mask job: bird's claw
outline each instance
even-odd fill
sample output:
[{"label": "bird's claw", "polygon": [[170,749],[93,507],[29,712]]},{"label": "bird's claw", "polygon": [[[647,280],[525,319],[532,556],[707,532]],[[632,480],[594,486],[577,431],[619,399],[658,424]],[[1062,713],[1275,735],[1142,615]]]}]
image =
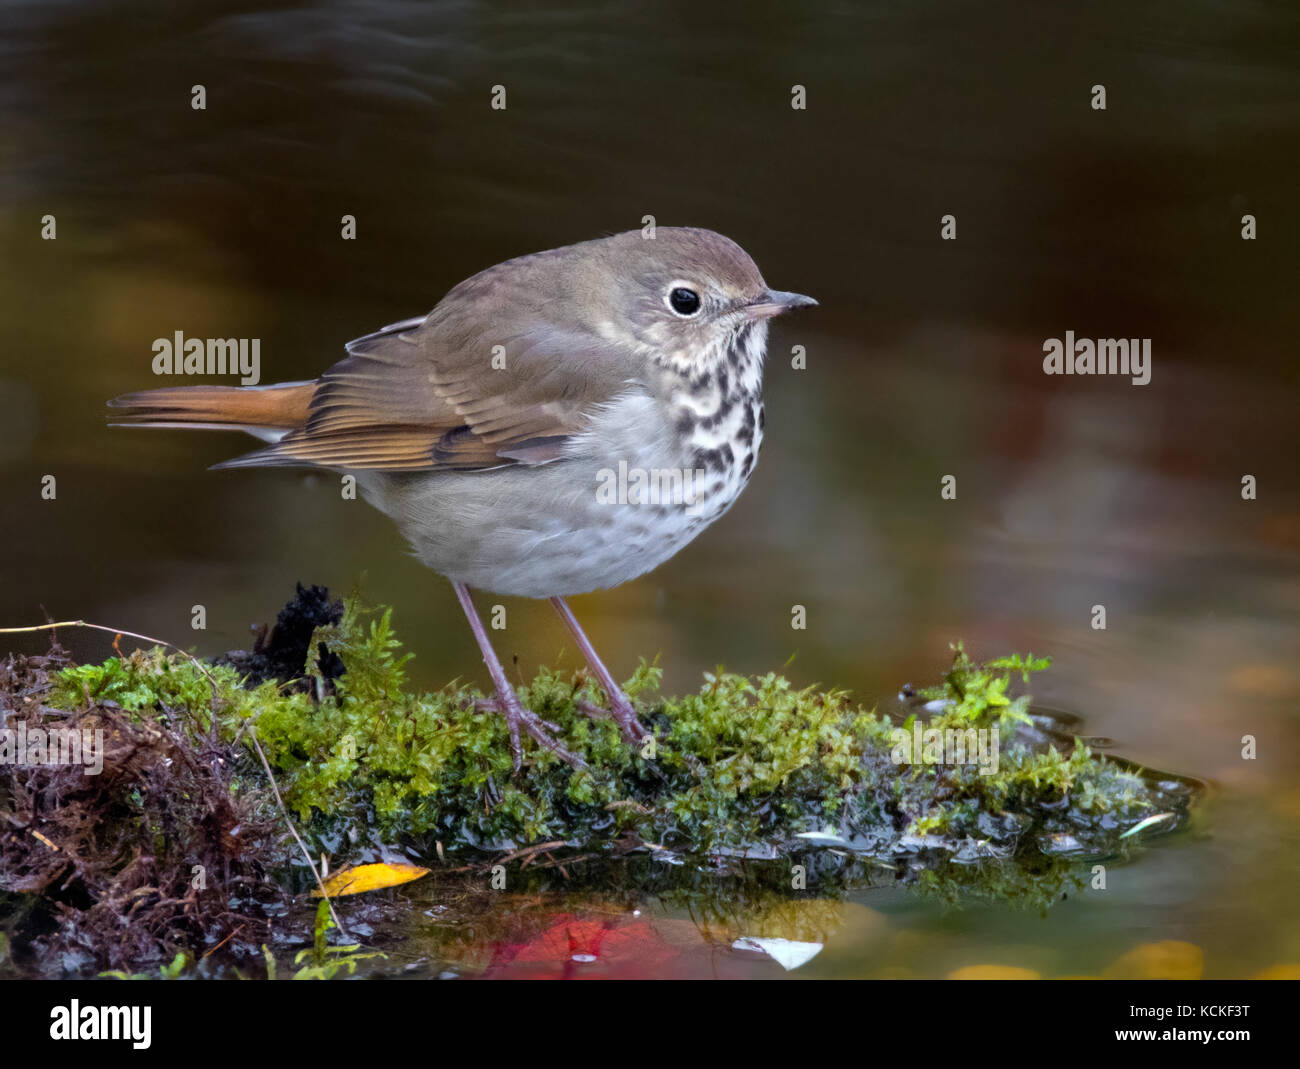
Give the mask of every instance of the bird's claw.
[{"label": "bird's claw", "polygon": [[634,745],[638,745],[650,734],[640,721],[629,699],[620,692],[617,698],[610,701],[610,709],[606,710],[583,699],[577,699],[576,704],[580,712],[594,719],[613,719],[618,725],[625,740]]},{"label": "bird's claw", "polygon": [[509,730],[514,772],[519,772],[522,762],[521,731],[526,733],[540,745],[576,769],[587,769],[585,761],[562,745],[555,736],[559,731],[558,725],[539,716],[524,706],[514,694],[499,693],[496,697],[476,699],[475,704],[476,708],[497,713],[505,718]]}]

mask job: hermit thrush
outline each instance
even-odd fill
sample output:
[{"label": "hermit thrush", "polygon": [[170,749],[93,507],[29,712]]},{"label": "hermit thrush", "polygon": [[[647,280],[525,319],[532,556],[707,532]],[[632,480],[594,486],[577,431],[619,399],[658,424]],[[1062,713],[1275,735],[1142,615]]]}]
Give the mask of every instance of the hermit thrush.
[{"label": "hermit thrush", "polygon": [[396,522],[422,562],[451,580],[497,690],[492,705],[508,720],[515,766],[520,766],[520,729],[575,766],[582,762],[554,739],[554,727],[523,706],[506,678],[472,602],[469,588],[551,600],[608,696],[612,714],[629,742],[645,737],[636,712],[584,634],[563,597],[630,581],[668,559],[731,506],[751,476],[763,435],[762,372],[769,317],[816,302],[805,296],[768,289],[752,259],[734,242],[710,230],[660,227],[653,236],[635,231],[505,261],[458,284],[426,316],[397,323],[347,344],[348,355],[317,380],[264,387],[193,386],[132,393],[110,401],[115,425],[243,429],[270,444],[216,467],[307,465],[353,473],[364,496]]}]

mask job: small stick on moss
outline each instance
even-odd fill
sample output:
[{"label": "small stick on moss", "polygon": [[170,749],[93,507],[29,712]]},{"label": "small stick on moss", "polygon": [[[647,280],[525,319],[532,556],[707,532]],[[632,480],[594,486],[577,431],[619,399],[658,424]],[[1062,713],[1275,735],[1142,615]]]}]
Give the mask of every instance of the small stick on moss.
[{"label": "small stick on moss", "polygon": [[527,857],[531,858],[542,852],[558,848],[567,845],[566,840],[557,840],[518,849],[497,859],[497,864],[506,864],[518,859]]},{"label": "small stick on moss", "polygon": [[30,827],[28,830],[31,835],[50,849],[56,852],[60,851],[59,846],[53,842],[47,837],[39,831]]},{"label": "small stick on moss", "polygon": [[[0,627],[0,634],[32,633],[60,628],[83,628],[131,638],[174,650],[190,660],[209,681],[212,691],[213,724],[216,720],[218,699],[218,684],[214,676],[200,660],[174,643],[118,628],[90,623],[83,620],[72,620],[20,627]],[[323,898],[327,904],[335,925],[343,936],[348,937],[347,931],[337,914],[313,859],[288,813],[268,761],[257,739],[250,720],[248,733],[265,771],[281,814],[307,862]]]},{"label": "small stick on moss", "polygon": [[203,954],[201,958],[205,959],[218,950],[229,941],[245,927],[242,923],[230,931],[219,943],[212,947]]},{"label": "small stick on moss", "polygon": [[251,740],[266,773],[278,806],[294,838],[307,861],[315,878],[322,897],[326,902],[335,925],[343,936],[349,938],[348,933],[334,909],[331,898],[325,888],[318,870],[305,843],[301,838],[289,816],[271,768],[258,739],[251,721],[248,721],[248,736]]},{"label": "small stick on moss", "polygon": [[217,693],[218,685],[216,679],[200,661],[187,651],[168,641],[132,632],[124,629],[89,623],[83,620],[74,620],[19,627],[0,627],[0,634],[32,633],[49,630],[55,630],[61,627],[91,629],[115,635],[114,649],[121,658],[121,653],[117,645],[117,638],[124,636],[172,649],[191,660],[210,682],[213,694],[213,711],[215,716],[218,697]]}]

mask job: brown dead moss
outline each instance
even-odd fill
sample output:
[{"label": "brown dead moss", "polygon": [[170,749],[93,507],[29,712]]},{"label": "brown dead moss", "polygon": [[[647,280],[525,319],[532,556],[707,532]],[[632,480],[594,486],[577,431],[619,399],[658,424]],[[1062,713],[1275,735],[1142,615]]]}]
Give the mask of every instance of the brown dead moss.
[{"label": "brown dead moss", "polygon": [[237,780],[237,751],[177,717],[142,720],[105,701],[69,711],[44,705],[50,675],[68,664],[68,658],[56,644],[46,656],[11,656],[0,664],[0,705],[6,727],[29,731],[56,727],[103,733],[103,767],[97,775],[78,765],[0,765],[0,912],[11,946],[12,966],[24,974],[59,975],[109,969],[134,969],[171,960],[179,949],[212,948],[239,931],[238,945],[255,949],[269,934],[267,906],[273,909],[286,897],[269,874],[286,861],[283,834],[259,789],[245,789]]}]

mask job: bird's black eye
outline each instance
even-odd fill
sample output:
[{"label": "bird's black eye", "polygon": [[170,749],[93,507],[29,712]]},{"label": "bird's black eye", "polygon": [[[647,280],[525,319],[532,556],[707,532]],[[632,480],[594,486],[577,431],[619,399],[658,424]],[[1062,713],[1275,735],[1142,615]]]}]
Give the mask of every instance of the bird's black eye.
[{"label": "bird's black eye", "polygon": [[684,316],[692,316],[699,310],[701,303],[699,295],[693,290],[683,287],[676,287],[669,293],[669,303],[672,309],[677,313]]}]

